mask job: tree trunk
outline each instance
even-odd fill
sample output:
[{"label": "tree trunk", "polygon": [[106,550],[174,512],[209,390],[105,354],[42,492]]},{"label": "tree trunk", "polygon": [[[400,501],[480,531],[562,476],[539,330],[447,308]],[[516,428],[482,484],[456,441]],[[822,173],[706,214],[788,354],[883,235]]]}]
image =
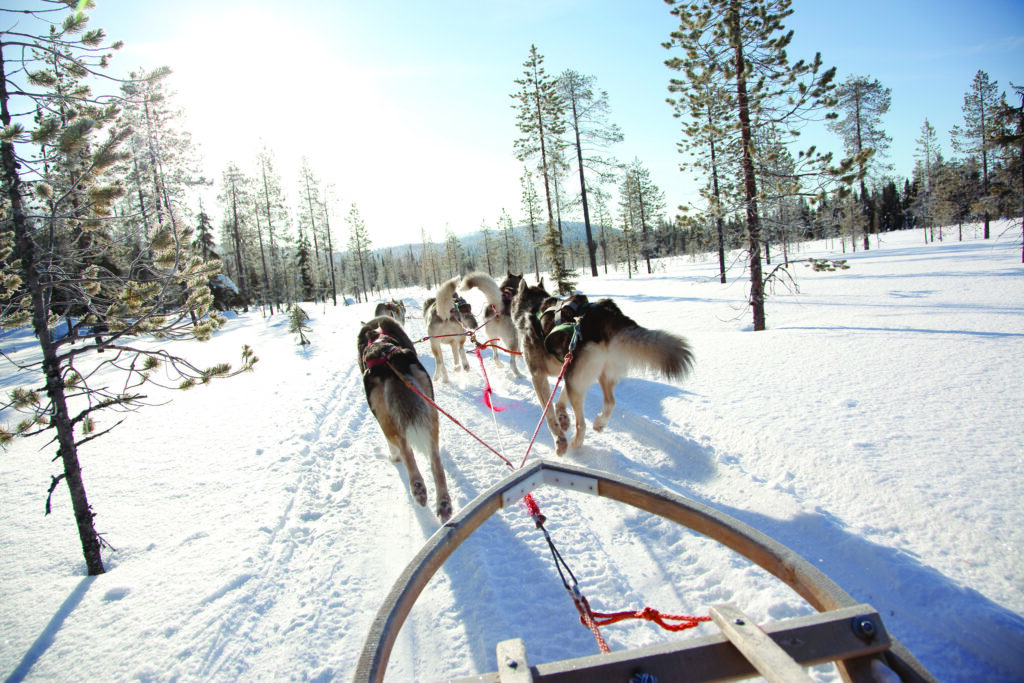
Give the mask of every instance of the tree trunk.
[{"label": "tree trunk", "polygon": [[[11,216],[15,234],[15,257],[21,260],[24,282],[32,302],[32,321],[43,355],[43,369],[46,379],[46,391],[52,407],[51,425],[57,430],[58,453],[63,465],[88,574],[95,575],[104,573],[99,536],[96,532],[81,473],[71,421],[69,417],[56,347],[52,343],[47,325],[47,316],[42,285],[39,278],[34,245],[30,237],[20,193],[20,178],[17,172],[17,163],[12,143],[2,142],[0,146],[0,162],[3,168],[4,189],[11,206]],[[0,116],[5,126],[11,124],[7,104],[6,79],[0,54],[0,105],[2,109]]]},{"label": "tree trunk", "polygon": [[765,327],[764,290],[760,248],[761,238],[758,213],[755,171],[752,156],[752,137],[748,97],[745,73],[745,62],[740,31],[739,0],[734,0],[727,15],[727,21],[734,39],[735,73],[742,145],[742,164],[744,180],[751,288],[750,299],[753,316],[753,331],[763,331]]},{"label": "tree trunk", "polygon": [[[578,123],[575,126],[575,139],[581,189],[581,196],[585,228],[585,232],[592,276],[597,278],[598,272],[596,261],[596,247],[592,235],[587,196],[581,144]],[[572,103],[573,109],[574,122],[577,116],[575,99]]]}]

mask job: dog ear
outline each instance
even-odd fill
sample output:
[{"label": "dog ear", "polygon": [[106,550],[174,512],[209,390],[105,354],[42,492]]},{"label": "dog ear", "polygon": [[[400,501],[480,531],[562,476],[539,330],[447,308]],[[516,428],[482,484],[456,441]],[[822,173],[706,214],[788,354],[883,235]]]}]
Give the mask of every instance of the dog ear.
[{"label": "dog ear", "polygon": [[519,281],[517,289],[517,294],[521,296],[526,289],[527,285],[525,279]]},{"label": "dog ear", "polygon": [[538,284],[537,286],[542,289],[545,289],[543,277],[541,277],[542,278],[539,278]]}]

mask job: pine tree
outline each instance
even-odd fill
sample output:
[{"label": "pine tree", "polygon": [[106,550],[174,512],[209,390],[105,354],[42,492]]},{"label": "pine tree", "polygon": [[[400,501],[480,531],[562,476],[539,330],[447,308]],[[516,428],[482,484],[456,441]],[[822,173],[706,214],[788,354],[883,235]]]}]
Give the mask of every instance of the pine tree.
[{"label": "pine tree", "polygon": [[[682,121],[683,138],[678,144],[678,151],[690,157],[680,165],[680,171],[695,170],[706,174],[707,184],[700,189],[707,207],[705,216],[693,219],[691,223],[707,220],[715,225],[721,284],[726,284],[725,241],[725,219],[733,204],[739,204],[739,188],[727,179],[739,176],[738,123],[729,115],[735,105],[735,98],[725,79],[725,70],[720,66],[728,62],[729,46],[717,45],[709,41],[688,42],[681,34],[673,36],[687,52],[686,58],[674,57],[664,62],[671,69],[684,72],[686,79],[670,79],[669,92],[679,96],[666,99],[674,110],[673,115]],[[665,42],[662,46],[671,50],[675,42]]]},{"label": "pine tree", "polygon": [[553,155],[563,144],[559,137],[566,131],[562,115],[563,104],[558,92],[555,79],[547,75],[543,66],[544,58],[537,50],[536,45],[531,45],[529,57],[523,64],[524,70],[522,77],[514,81],[521,89],[510,96],[516,100],[517,123],[521,136],[515,140],[514,147],[517,159],[524,162],[538,157],[538,169],[544,182],[548,224],[555,225],[551,182]]},{"label": "pine tree", "polygon": [[865,180],[872,166],[877,166],[887,151],[891,140],[881,127],[881,117],[888,112],[891,102],[891,90],[885,87],[876,79],[850,75],[836,90],[837,106],[844,116],[828,122],[828,127],[842,138],[846,153],[853,158],[858,170],[857,176],[865,215],[869,219],[868,227],[863,236],[863,246],[866,251],[870,248],[870,234],[876,231],[875,216],[869,209],[869,203]]},{"label": "pine tree", "polygon": [[536,232],[540,219],[541,207],[534,183],[532,173],[525,169],[521,179],[522,192],[521,197],[521,207],[525,214],[526,225],[529,231],[530,246],[532,251],[535,276],[539,281],[539,268],[538,255],[539,243]]},{"label": "pine tree", "polygon": [[916,140],[917,144],[915,155],[916,163],[914,171],[920,188],[917,200],[917,214],[922,220],[921,226],[924,230],[926,245],[928,241],[928,229],[932,230],[932,241],[934,241],[934,201],[936,174],[940,166],[941,153],[935,129],[926,117],[921,129],[921,136]]},{"label": "pine tree", "polygon": [[300,300],[315,302],[316,288],[313,270],[313,257],[306,231],[300,228],[298,244],[294,257],[300,285]]},{"label": "pine tree", "polygon": [[348,251],[358,277],[356,291],[357,301],[360,301],[360,295],[369,301],[369,294],[368,277],[371,264],[371,241],[369,232],[356,206],[353,202],[346,220],[349,226],[349,232]]},{"label": "pine tree", "polygon": [[[258,242],[260,250],[261,265],[267,289],[268,303],[272,315],[276,304],[280,311],[282,295],[281,269],[279,243],[288,223],[288,211],[281,180],[276,170],[273,152],[263,145],[256,155],[257,176],[254,181],[257,212],[262,227],[257,229]],[[266,229],[267,240],[264,244],[262,226]]]},{"label": "pine tree", "polygon": [[[103,574],[102,540],[96,531],[82,476],[80,448],[121,423],[100,424],[104,410],[131,411],[143,406],[142,386],[170,377],[181,381],[182,388],[232,373],[227,364],[203,370],[168,352],[162,344],[136,344],[135,336],[155,340],[209,337],[223,321],[208,310],[212,298],[206,283],[216,268],[187,253],[191,235],[165,194],[166,223],[150,232],[136,231],[137,254],[122,251],[106,237],[107,225],[127,222],[113,210],[124,189],[104,181],[114,165],[128,157],[122,149],[131,131],[118,125],[116,99],[95,96],[87,82],[99,76],[110,56],[103,30],[87,28],[88,15],[76,9],[55,23],[52,4],[23,11],[16,31],[0,30],[0,184],[7,210],[0,232],[0,322],[7,328],[31,325],[40,348],[42,363],[24,364],[7,357],[17,371],[38,380],[40,386],[16,388],[0,407],[27,415],[14,430],[0,429],[0,443],[18,435],[28,437],[51,431],[64,472],[52,479],[50,495],[62,480],[68,488],[88,574]],[[243,350],[243,369],[250,368],[256,359],[249,349]],[[30,130],[24,112],[35,114]],[[90,372],[79,371],[84,358]],[[93,354],[106,349],[115,351],[101,356]]]},{"label": "pine tree", "polygon": [[222,243],[224,247],[223,259],[239,289],[247,312],[250,296],[246,264],[248,258],[246,253],[248,243],[246,225],[250,210],[253,205],[250,179],[233,163],[229,163],[222,176],[221,190],[217,198],[222,207],[224,239]]},{"label": "pine tree", "polygon": [[[1006,177],[1005,187],[1010,188],[1017,187],[1015,191],[1021,218],[1022,236],[1022,263],[1024,263],[1024,87],[1010,83],[1021,104],[1017,107],[1010,105],[1004,98],[997,111],[997,127],[992,140],[993,146],[1004,154],[1004,163],[1001,168]],[[1010,189],[1009,193],[1014,194],[1014,190]]]},{"label": "pine tree", "polygon": [[588,197],[588,189],[585,170],[589,170],[601,178],[607,178],[612,175],[616,165],[613,160],[604,158],[599,154],[611,145],[623,141],[623,136],[618,126],[608,120],[610,109],[607,92],[595,88],[596,79],[592,76],[585,76],[572,70],[566,70],[557,79],[557,88],[566,107],[568,128],[572,135],[571,146],[575,153],[580,187],[580,197],[583,214],[587,249],[592,276],[597,277],[596,246],[593,238]]},{"label": "pine tree", "polygon": [[[699,45],[707,45],[709,51],[724,58],[706,63],[707,72],[702,81],[728,85],[735,93],[727,115],[739,125],[739,154],[746,219],[751,286],[750,297],[754,331],[765,330],[764,289],[761,249],[762,238],[758,202],[759,193],[756,172],[755,129],[770,124],[788,138],[796,137],[799,126],[823,107],[831,105],[830,93],[833,88],[834,69],[823,70],[819,53],[811,62],[800,60],[791,64],[786,51],[792,39],[792,32],[785,32],[783,22],[792,13],[790,0],[706,0],[682,3],[666,0],[680,21],[680,29],[672,33],[669,47],[679,46],[694,60],[700,55]],[[820,157],[809,151],[801,153],[801,159],[824,165],[831,157]]]},{"label": "pine tree", "polygon": [[504,261],[504,267],[508,273],[519,271],[519,256],[522,249],[521,241],[516,233],[512,219],[503,207],[498,222],[498,227],[501,233],[500,242],[501,246],[500,250]]},{"label": "pine tree", "polygon": [[629,202],[630,226],[639,236],[638,252],[645,260],[648,274],[652,273],[651,258],[653,242],[652,225],[664,209],[664,193],[652,182],[649,171],[638,158],[625,167],[625,179],[621,186],[620,194],[624,202]]},{"label": "pine tree", "polygon": [[990,80],[986,72],[979,70],[965,95],[963,104],[964,124],[963,128],[955,125],[951,132],[954,150],[977,159],[982,172],[982,193],[981,206],[984,223],[984,239],[990,239],[991,204],[990,189],[990,153],[993,140],[998,130],[996,112],[1002,99],[999,95],[997,82]]},{"label": "pine tree", "polygon": [[309,316],[298,304],[293,304],[291,314],[289,320],[289,332],[298,336],[300,345],[306,345],[311,343],[305,333],[311,329],[310,325],[308,324]]}]

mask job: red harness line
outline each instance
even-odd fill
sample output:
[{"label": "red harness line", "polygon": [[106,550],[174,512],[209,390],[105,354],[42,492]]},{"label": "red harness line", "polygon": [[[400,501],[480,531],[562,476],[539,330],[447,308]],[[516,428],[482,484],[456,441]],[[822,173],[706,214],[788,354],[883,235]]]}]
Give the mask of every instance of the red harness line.
[{"label": "red harness line", "polygon": [[446,416],[454,423],[465,431],[482,445],[503,460],[510,468],[514,469],[514,465],[504,456],[459,422],[456,418],[444,410],[434,401],[426,395],[391,364],[390,361],[385,361],[387,364],[404,383],[407,387],[426,401],[440,413]]}]

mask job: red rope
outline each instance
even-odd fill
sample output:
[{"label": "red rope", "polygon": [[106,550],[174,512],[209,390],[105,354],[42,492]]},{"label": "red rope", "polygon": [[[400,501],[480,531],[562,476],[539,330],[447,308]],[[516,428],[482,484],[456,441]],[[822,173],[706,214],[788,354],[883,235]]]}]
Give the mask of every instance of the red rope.
[{"label": "red rope", "polygon": [[481,351],[484,346],[477,346],[474,352],[479,361],[482,373],[485,381],[484,396],[484,404],[490,409],[495,412],[501,412],[505,410],[504,406],[500,408],[493,405],[491,396],[493,391],[486,371]]},{"label": "red rope", "polygon": [[566,354],[564,362],[551,394],[546,404],[521,463],[520,462],[519,469],[524,466],[530,452],[551,405],[552,401],[560,383],[562,380],[572,359],[572,353],[571,351]]},{"label": "red rope", "polygon": [[[594,612],[590,613],[596,625],[601,626],[613,624],[628,619],[641,619],[653,622],[665,630],[677,632],[696,627],[701,623],[711,621],[711,616],[696,616],[663,614],[654,608],[645,607],[641,610],[635,611],[625,611],[610,613]],[[670,621],[675,621],[681,623],[666,623]]]},{"label": "red rope", "polygon": [[425,400],[439,412],[447,417],[485,447],[504,461],[509,467],[514,469],[514,465],[504,456],[463,425],[453,416],[441,408],[437,403],[427,396],[401,373],[388,361],[387,364],[404,383],[409,388],[415,393]]}]

